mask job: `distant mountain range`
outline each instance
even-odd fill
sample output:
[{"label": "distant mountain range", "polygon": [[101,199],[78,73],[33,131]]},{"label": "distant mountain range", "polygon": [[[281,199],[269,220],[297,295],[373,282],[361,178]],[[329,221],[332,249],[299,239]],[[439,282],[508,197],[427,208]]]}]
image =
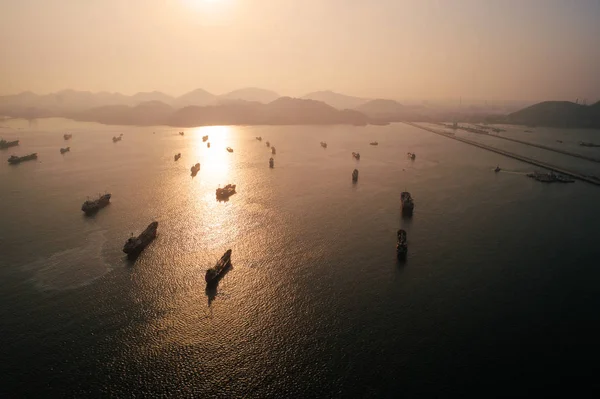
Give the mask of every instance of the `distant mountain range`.
[{"label": "distant mountain range", "polygon": [[528,107],[508,115],[504,118],[504,122],[514,124],[542,126],[557,127],[572,127],[595,128],[600,128],[600,101],[592,105],[584,105],[566,101],[546,101]]},{"label": "distant mountain range", "polygon": [[156,125],[164,125],[180,127],[189,127],[211,125],[295,125],[312,124],[316,125],[339,124],[365,125],[369,123],[368,117],[356,111],[348,110],[340,111],[324,103],[310,100],[285,97],[281,97],[267,104],[238,100],[234,100],[215,105],[201,106],[194,105],[176,109],[167,104],[156,101],[145,102],[132,107],[124,105],[113,105],[94,108],[88,110],[69,113],[63,116],[76,120],[97,122],[105,124],[151,126]]},{"label": "distant mountain range", "polygon": [[505,123],[547,126],[572,127],[600,127],[600,102],[590,106],[563,101],[551,101],[539,103],[512,113],[508,106],[483,104],[458,107],[438,106],[430,104],[416,105],[405,105],[391,99],[370,99],[355,97],[329,91],[321,91],[310,93],[300,98],[281,97],[273,91],[257,88],[243,88],[219,96],[202,89],[197,89],[175,98],[159,91],[137,93],[131,96],[118,93],[66,90],[44,95],[25,92],[16,95],[0,96],[0,116],[28,118],[61,117],[111,124],[193,126],[199,125],[228,124],[270,125],[277,124],[382,124],[401,121],[449,121]]}]

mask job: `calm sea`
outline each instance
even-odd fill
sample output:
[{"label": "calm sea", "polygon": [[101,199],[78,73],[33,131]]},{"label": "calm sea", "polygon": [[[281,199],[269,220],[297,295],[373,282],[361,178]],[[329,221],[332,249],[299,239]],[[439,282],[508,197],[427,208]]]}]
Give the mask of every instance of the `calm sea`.
[{"label": "calm sea", "polygon": [[[523,176],[534,167],[402,124],[379,127],[213,127],[186,129],[159,127],[117,127],[50,119],[35,122],[2,121],[0,137],[21,139],[21,146],[0,152],[0,397],[179,397],[266,398],[445,396],[475,391],[489,397],[502,393],[520,396],[595,385],[598,344],[600,261],[600,187],[582,183],[545,185]],[[525,138],[548,145],[559,137],[573,150],[600,153],[600,149],[578,149],[577,141],[600,141],[600,132],[538,129]],[[498,140],[493,144],[599,176],[600,165]],[[132,265],[120,250],[131,233],[139,234],[153,219],[159,221],[159,236]],[[206,291],[203,275],[229,247],[233,250],[233,266],[214,291]],[[83,217],[81,202],[105,192],[113,194],[111,204],[93,217]],[[405,264],[395,259],[396,230],[401,227],[408,231],[409,255]],[[401,218],[398,196],[407,189],[417,201],[412,219]],[[239,191],[227,202],[215,201],[215,188],[236,183]],[[4,159],[38,151],[39,161],[10,166]],[[276,147],[275,168],[269,170],[267,140]],[[200,161],[200,174],[191,179],[189,167]],[[361,171],[357,185],[350,181],[354,167]],[[114,144],[110,138],[123,133],[123,141]],[[360,151],[360,162],[350,157],[352,151]],[[68,145],[72,151],[61,156],[59,149]],[[407,151],[418,154],[414,162],[406,157]],[[72,141],[63,141],[63,133],[73,133]],[[520,137],[518,128],[504,134]],[[209,134],[210,150],[201,140]],[[494,174],[496,164],[505,170]]]}]

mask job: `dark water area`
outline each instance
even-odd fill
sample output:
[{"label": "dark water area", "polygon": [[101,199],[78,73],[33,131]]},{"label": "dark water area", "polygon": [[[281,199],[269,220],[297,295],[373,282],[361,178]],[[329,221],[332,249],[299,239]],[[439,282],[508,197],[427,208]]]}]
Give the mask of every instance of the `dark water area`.
[{"label": "dark water area", "polygon": [[[583,183],[546,185],[523,176],[532,166],[401,124],[364,127],[212,127],[180,130],[162,127],[120,127],[42,119],[32,126],[22,121],[3,122],[1,137],[21,139],[21,146],[0,152],[2,158],[38,151],[39,161],[12,166],[0,161],[0,344],[1,372],[0,397],[283,397],[364,397],[437,396],[481,392],[486,396],[535,394],[598,388],[594,370],[598,349],[600,187]],[[153,220],[159,221],[159,236],[132,264],[120,250],[132,231],[137,235]],[[203,275],[229,247],[233,250],[232,266],[214,290],[207,290]],[[106,191],[112,194],[111,204],[91,218],[79,211],[83,200]],[[396,230],[407,230],[409,250],[406,262],[395,260]],[[411,191],[416,203],[413,218],[402,218],[398,199],[404,190]],[[234,183],[239,191],[226,202],[216,202],[215,188]],[[267,140],[278,149],[273,170],[268,167]],[[202,170],[193,179],[190,167],[200,161]],[[360,169],[359,182],[351,184],[352,169]],[[58,148],[70,145],[72,152],[61,155]],[[123,141],[113,144],[111,137],[123,133]],[[360,151],[360,162],[351,158],[352,151]],[[63,133],[73,133],[71,142],[63,141]],[[413,162],[405,156],[408,151],[418,154]],[[201,140],[209,134],[210,150]],[[493,173],[499,163],[506,172]]]}]

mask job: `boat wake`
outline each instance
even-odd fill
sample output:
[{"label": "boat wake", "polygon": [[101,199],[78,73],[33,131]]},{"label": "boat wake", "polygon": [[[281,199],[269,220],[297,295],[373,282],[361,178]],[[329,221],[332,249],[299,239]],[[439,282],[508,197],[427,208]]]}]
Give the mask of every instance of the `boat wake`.
[{"label": "boat wake", "polygon": [[102,249],[106,240],[102,231],[92,233],[86,239],[87,245],[58,252],[46,258],[38,260],[24,266],[24,269],[35,272],[30,281],[40,290],[55,290],[60,291],[73,289],[85,286],[108,273],[111,269],[110,265],[102,258]]}]

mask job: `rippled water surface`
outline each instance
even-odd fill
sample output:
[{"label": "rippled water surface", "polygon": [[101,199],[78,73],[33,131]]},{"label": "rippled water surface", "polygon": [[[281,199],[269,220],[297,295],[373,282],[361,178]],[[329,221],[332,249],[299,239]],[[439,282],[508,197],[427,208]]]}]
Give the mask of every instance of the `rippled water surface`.
[{"label": "rippled water surface", "polygon": [[[0,301],[2,377],[0,396],[54,396],[289,397],[397,397],[402,394],[458,394],[479,384],[513,390],[544,384],[543,391],[576,377],[581,384],[593,377],[584,362],[598,355],[591,327],[597,321],[600,187],[580,182],[568,185],[545,185],[522,176],[531,166],[402,124],[379,127],[210,127],[185,130],[161,127],[114,127],[57,120],[41,120],[36,123],[4,120],[0,137],[21,139],[21,146],[0,152],[2,159],[37,151],[40,159],[15,166],[0,162]],[[153,220],[159,221],[159,235],[135,263],[127,262],[120,249],[132,232],[138,234]],[[234,264],[215,290],[206,290],[203,273],[230,247]],[[593,174],[600,165],[520,146],[515,150],[532,157],[560,157],[561,165]],[[112,193],[111,204],[93,217],[82,216],[81,202],[106,191]],[[401,227],[408,231],[409,256],[401,265],[395,258],[395,231]],[[399,195],[407,189],[417,201],[413,218],[404,220],[399,213]],[[576,141],[600,141],[600,131],[562,131],[558,136]],[[228,202],[216,202],[214,189],[229,183],[237,184],[237,192]],[[275,168],[269,170],[267,140],[276,147]],[[538,132],[541,142],[555,140],[556,131]],[[193,179],[190,167],[200,161],[202,170]],[[353,168],[360,169],[358,184],[350,182]],[[58,148],[70,145],[72,151],[61,156]],[[123,141],[113,144],[111,137],[123,133]],[[405,157],[407,151],[418,154],[414,162]],[[361,153],[360,162],[350,157],[353,150]],[[68,144],[61,136],[67,132],[74,135]],[[506,150],[517,143],[495,143]],[[499,164],[506,172],[495,174],[492,169]],[[172,156],[180,151],[183,157],[175,163]],[[201,140],[209,134],[210,150]]]}]

